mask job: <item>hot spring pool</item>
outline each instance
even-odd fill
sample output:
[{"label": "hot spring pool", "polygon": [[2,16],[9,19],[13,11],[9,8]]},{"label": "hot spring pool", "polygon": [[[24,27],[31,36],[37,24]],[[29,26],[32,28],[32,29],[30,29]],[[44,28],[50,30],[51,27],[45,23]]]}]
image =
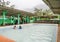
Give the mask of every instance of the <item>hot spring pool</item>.
[{"label": "hot spring pool", "polygon": [[56,42],[56,37],[57,35],[56,36],[57,32],[58,25],[56,24],[40,24],[34,23],[36,24],[25,24],[21,25],[22,27],[22,29],[18,29],[18,25],[17,24],[17,29],[13,29],[13,26],[0,27],[0,35],[2,35],[9,38],[10,39],[11,39],[17,42]]}]

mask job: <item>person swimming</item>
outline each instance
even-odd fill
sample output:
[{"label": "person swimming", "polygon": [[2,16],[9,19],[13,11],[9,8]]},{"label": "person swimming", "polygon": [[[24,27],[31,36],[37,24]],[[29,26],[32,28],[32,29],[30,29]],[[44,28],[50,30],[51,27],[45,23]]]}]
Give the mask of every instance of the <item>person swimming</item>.
[{"label": "person swimming", "polygon": [[20,27],[19,25],[19,29],[22,29],[21,25]]},{"label": "person swimming", "polygon": [[16,26],[14,26],[13,29],[16,29]]},{"label": "person swimming", "polygon": [[[22,29],[21,25],[20,27],[19,25],[19,29]],[[14,26],[13,29],[16,29],[16,26]]]}]

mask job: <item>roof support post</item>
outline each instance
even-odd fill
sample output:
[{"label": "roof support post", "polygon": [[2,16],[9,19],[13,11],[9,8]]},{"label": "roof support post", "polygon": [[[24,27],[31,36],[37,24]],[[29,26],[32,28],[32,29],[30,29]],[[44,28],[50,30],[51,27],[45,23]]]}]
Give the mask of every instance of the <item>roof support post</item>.
[{"label": "roof support post", "polygon": [[58,15],[59,21],[60,19],[60,15]]},{"label": "roof support post", "polygon": [[26,22],[29,23],[30,23],[30,19],[29,16],[26,16]]},{"label": "roof support post", "polygon": [[5,25],[5,13],[3,11],[3,25]]},{"label": "roof support post", "polygon": [[20,14],[18,14],[18,26],[20,23]]},{"label": "roof support post", "polygon": [[12,19],[13,17],[11,15],[11,25],[13,23]]},{"label": "roof support post", "polygon": [[3,15],[3,25],[5,25],[5,23],[7,11],[4,10],[2,13]]}]

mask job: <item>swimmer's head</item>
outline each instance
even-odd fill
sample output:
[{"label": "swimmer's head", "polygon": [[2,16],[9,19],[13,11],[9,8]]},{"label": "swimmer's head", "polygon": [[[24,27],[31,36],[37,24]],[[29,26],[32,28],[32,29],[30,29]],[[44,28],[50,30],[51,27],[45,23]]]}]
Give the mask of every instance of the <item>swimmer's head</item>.
[{"label": "swimmer's head", "polygon": [[16,29],[16,26],[14,26],[13,29]]},{"label": "swimmer's head", "polygon": [[16,27],[15,25],[14,27]]}]

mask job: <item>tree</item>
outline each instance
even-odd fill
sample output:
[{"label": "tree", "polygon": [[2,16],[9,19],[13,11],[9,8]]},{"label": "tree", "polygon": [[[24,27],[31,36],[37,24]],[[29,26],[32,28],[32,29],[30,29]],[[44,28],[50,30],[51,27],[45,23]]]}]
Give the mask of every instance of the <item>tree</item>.
[{"label": "tree", "polygon": [[0,5],[3,6],[9,5],[11,3],[9,1],[5,2],[4,0],[0,0]]},{"label": "tree", "polygon": [[42,9],[39,9],[35,8],[34,12],[35,10],[35,15],[40,16],[44,15],[43,14]]},{"label": "tree", "polygon": [[[0,0],[0,6],[4,7],[5,6],[10,5],[10,2],[9,1],[5,2],[4,0]],[[16,5],[11,5],[10,8],[14,8],[15,6]]]},{"label": "tree", "polygon": [[52,11],[50,9],[46,10],[48,9],[44,10],[36,8],[35,8],[34,12],[35,10],[35,15],[38,16],[49,16],[54,15]]},{"label": "tree", "polygon": [[10,8],[14,8],[15,6],[16,5],[11,5]]}]

